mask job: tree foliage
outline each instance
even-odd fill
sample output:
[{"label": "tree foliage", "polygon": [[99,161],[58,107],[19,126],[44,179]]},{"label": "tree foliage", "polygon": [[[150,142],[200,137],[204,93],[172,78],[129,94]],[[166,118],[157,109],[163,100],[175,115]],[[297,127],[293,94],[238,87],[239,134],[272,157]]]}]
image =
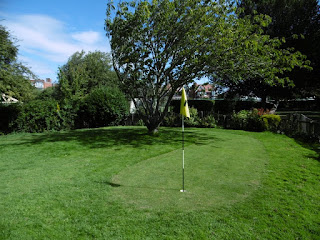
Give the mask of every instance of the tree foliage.
[{"label": "tree foliage", "polygon": [[141,104],[140,112],[144,114],[144,121],[150,132],[156,130],[166,114],[171,100],[176,91],[184,85],[192,82],[197,78],[208,76],[214,81],[222,85],[232,82],[245,81],[248,75],[262,78],[269,84],[277,83],[284,84],[290,80],[282,77],[278,74],[291,70],[295,66],[304,66],[304,56],[298,52],[293,52],[289,49],[281,49],[282,40],[270,38],[270,36],[263,33],[263,28],[269,24],[272,19],[263,15],[256,15],[252,20],[248,17],[240,18],[235,14],[236,10],[233,1],[169,0],[156,0],[152,1],[122,1],[116,6],[109,0],[107,11],[106,30],[110,40],[112,52],[113,65],[123,87],[137,105]]},{"label": "tree foliage", "polygon": [[118,88],[102,87],[94,90],[83,99],[80,105],[76,122],[77,128],[93,128],[102,127],[119,124],[120,121],[125,117],[126,117],[129,111],[129,105],[127,100],[124,94]]},{"label": "tree foliage", "polygon": [[[236,91],[241,90],[242,93],[247,94],[251,91],[258,95],[260,94],[272,96],[274,98],[286,98],[320,96],[320,84],[319,80],[320,70],[320,48],[318,42],[320,35],[320,18],[319,1],[315,0],[263,0],[259,1],[249,0],[241,0],[239,6],[244,10],[239,16],[244,17],[251,16],[252,19],[257,13],[269,15],[272,19],[271,24],[264,28],[267,34],[272,37],[276,37],[283,40],[282,48],[293,48],[299,51],[307,57],[313,70],[302,68],[296,68],[291,72],[283,73],[282,76],[288,77],[292,80],[292,84],[288,85],[284,88],[275,86],[271,87],[263,84],[251,84],[249,85],[245,83],[237,86],[233,84],[231,87]],[[256,82],[262,82],[262,79],[256,79]]]},{"label": "tree foliage", "polygon": [[62,99],[74,101],[81,99],[91,92],[94,88],[102,86],[116,86],[117,78],[115,73],[112,69],[112,65],[111,58],[109,54],[98,51],[86,53],[83,51],[75,53],[71,56],[66,64],[59,68],[58,78],[59,80],[59,91]]},{"label": "tree foliage", "polygon": [[57,102],[51,98],[46,101],[38,100],[34,100],[29,102],[22,105],[21,111],[18,116],[14,123],[16,126],[16,130],[20,131],[29,132],[41,132],[49,130],[61,130],[63,127],[63,120],[59,112]]},{"label": "tree foliage", "polygon": [[18,47],[15,43],[16,40],[12,37],[10,33],[4,26],[0,25],[0,92],[17,99],[21,101],[28,101],[34,97],[34,89],[28,80],[28,78],[34,77],[34,74],[25,66],[21,63],[17,61]]},{"label": "tree foliage", "polygon": [[[53,98],[59,99],[61,106],[61,110],[65,115],[65,125],[71,128],[76,128],[105,126],[118,120],[125,115],[122,110],[124,108],[122,104],[125,97],[118,87],[118,80],[116,74],[112,69],[112,62],[109,54],[98,51],[86,53],[82,51],[75,53],[71,56],[66,64],[60,67],[58,75],[59,82],[58,89],[51,92]],[[113,94],[109,94],[112,91],[119,96],[116,101]],[[47,94],[43,94],[39,97],[48,98]]]}]

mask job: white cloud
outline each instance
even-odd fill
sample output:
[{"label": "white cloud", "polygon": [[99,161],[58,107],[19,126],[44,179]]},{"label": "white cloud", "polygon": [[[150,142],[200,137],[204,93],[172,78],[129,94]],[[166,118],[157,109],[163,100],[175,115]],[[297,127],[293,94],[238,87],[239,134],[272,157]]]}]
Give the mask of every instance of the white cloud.
[{"label": "white cloud", "polygon": [[97,32],[92,31],[88,31],[86,32],[82,32],[73,34],[72,37],[76,40],[85,44],[89,44],[90,45],[98,43],[100,40],[101,42],[101,37],[99,33]]},{"label": "white cloud", "polygon": [[20,61],[30,68],[32,71],[36,70],[37,74],[40,75],[50,77],[56,75],[57,69],[56,69],[52,66],[51,66],[47,63],[43,62],[43,61],[24,56],[20,56],[19,58],[19,62]]},{"label": "white cloud", "polygon": [[[19,50],[21,54],[29,57],[24,61],[29,61],[29,65],[36,74],[45,73],[44,69],[50,69],[53,67],[45,67],[53,64],[60,65],[64,64],[74,52],[84,50],[85,52],[98,50],[106,52],[111,50],[107,39],[102,32],[89,30],[85,31],[70,31],[70,27],[65,23],[49,16],[36,14],[32,15],[9,15],[4,13],[0,13],[0,17],[4,17],[5,19],[1,24],[5,25],[18,40]],[[41,62],[33,59],[40,58],[44,60]]]}]

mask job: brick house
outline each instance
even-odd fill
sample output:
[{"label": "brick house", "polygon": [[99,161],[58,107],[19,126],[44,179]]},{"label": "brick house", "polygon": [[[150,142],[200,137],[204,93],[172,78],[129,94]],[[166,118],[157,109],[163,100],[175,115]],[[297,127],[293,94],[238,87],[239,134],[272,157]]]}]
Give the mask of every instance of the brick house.
[{"label": "brick house", "polygon": [[215,87],[211,84],[200,84],[194,83],[189,89],[188,94],[190,99],[213,99],[215,96]]},{"label": "brick house", "polygon": [[35,86],[37,89],[42,90],[43,90],[49,87],[53,87],[55,85],[51,82],[53,81],[49,78],[44,79],[46,80],[38,79],[34,80],[30,80],[32,86]]}]

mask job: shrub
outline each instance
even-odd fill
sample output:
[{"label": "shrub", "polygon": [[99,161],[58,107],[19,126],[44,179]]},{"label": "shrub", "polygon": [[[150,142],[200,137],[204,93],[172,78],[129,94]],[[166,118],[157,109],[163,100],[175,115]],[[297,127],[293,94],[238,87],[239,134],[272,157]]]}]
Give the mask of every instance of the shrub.
[{"label": "shrub", "polygon": [[22,105],[22,109],[18,117],[14,123],[15,127],[18,131],[33,132],[42,132],[48,130],[61,130],[62,126],[62,121],[59,108],[58,110],[58,103],[54,100],[40,101],[42,100],[34,100]]},{"label": "shrub", "polygon": [[14,123],[20,113],[22,107],[21,104],[17,103],[13,104],[1,104],[0,102],[0,133],[4,133],[6,134],[11,132],[15,130],[14,127]]},{"label": "shrub", "polygon": [[74,129],[76,128],[75,123],[77,118],[77,114],[80,106],[80,103],[75,101],[68,100],[64,100],[59,107],[60,109],[60,111],[58,111],[58,114],[62,121],[61,124],[61,129],[69,130],[70,129]]},{"label": "shrub", "polygon": [[264,129],[264,124],[261,118],[258,113],[258,112],[257,108],[253,110],[241,110],[241,111],[237,113],[233,113],[232,117],[231,118],[231,128],[252,131],[263,131]]},{"label": "shrub", "polygon": [[79,110],[77,114],[76,125],[77,128],[81,128],[85,127],[90,128],[101,127],[118,124],[122,119],[128,115],[129,111],[129,105],[127,100],[124,95],[119,89],[115,88],[102,87],[94,90],[83,99],[80,105]]},{"label": "shrub", "polygon": [[60,94],[58,88],[59,87],[53,86],[55,87],[50,87],[45,89],[40,92],[36,98],[36,99],[40,100],[44,100],[53,99],[57,100],[61,98],[59,95]]},{"label": "shrub", "polygon": [[235,129],[244,129],[246,128],[248,119],[249,111],[245,110],[243,110],[237,113],[233,113],[231,119],[231,127]]},{"label": "shrub", "polygon": [[216,123],[215,119],[213,115],[209,115],[199,120],[199,127],[209,128],[213,128],[216,127]]},{"label": "shrub", "polygon": [[248,124],[246,129],[244,130],[253,131],[258,131],[256,132],[264,131],[265,129],[263,122],[261,118],[258,113],[258,110],[256,109],[252,109],[254,110],[248,111],[251,113],[248,116]]},{"label": "shrub", "polygon": [[190,118],[185,118],[184,123],[185,121],[185,126],[188,127],[195,127],[199,125],[199,121],[198,112],[196,108],[191,108],[193,107],[189,108]]},{"label": "shrub", "polygon": [[145,125],[142,119],[139,119],[137,123],[136,122],[136,126],[145,126]]},{"label": "shrub", "polygon": [[181,123],[181,119],[180,114],[176,113],[172,111],[170,111],[170,113],[169,111],[164,119],[162,124],[165,126],[170,127],[176,127],[180,125]]},{"label": "shrub", "polygon": [[260,117],[261,116],[265,115],[270,114],[270,110],[268,109],[265,110],[264,108],[259,108],[258,110],[257,108],[257,113]]},{"label": "shrub", "polygon": [[265,129],[270,131],[274,131],[274,132],[278,130],[278,127],[280,123],[281,119],[282,118],[278,115],[272,114],[264,114],[266,115],[262,115],[261,117],[263,121]]},{"label": "shrub", "polygon": [[273,114],[269,114],[268,110],[266,111],[262,109],[254,109],[252,110],[243,110],[239,112],[232,115],[231,122],[231,128],[252,131],[262,131],[266,130],[273,131],[277,131],[279,125],[281,120],[280,116]]},{"label": "shrub", "polygon": [[[212,128],[216,127],[216,123],[215,118],[211,115],[206,116],[202,118],[198,115],[198,113],[197,109],[191,107],[189,110],[190,114],[190,118],[184,118],[185,126],[188,127],[197,127]],[[176,127],[181,126],[181,122],[182,122],[181,118],[181,114],[176,113],[172,111],[170,111],[164,119],[163,124],[164,126],[171,127]]]}]

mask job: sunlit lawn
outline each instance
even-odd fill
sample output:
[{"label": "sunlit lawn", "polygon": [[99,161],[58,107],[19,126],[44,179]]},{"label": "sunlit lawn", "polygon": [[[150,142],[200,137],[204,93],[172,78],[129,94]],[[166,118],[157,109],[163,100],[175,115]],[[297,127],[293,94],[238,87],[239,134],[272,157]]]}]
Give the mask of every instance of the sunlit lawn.
[{"label": "sunlit lawn", "polygon": [[182,182],[181,158],[182,158],[180,128],[161,128],[159,136],[149,136],[144,127],[114,127],[110,128],[39,134],[16,134],[0,137],[0,238],[5,239],[320,239],[320,164],[318,154],[313,150],[304,147],[294,140],[282,135],[215,129],[186,129],[185,170],[185,184],[187,192],[180,193]]}]

